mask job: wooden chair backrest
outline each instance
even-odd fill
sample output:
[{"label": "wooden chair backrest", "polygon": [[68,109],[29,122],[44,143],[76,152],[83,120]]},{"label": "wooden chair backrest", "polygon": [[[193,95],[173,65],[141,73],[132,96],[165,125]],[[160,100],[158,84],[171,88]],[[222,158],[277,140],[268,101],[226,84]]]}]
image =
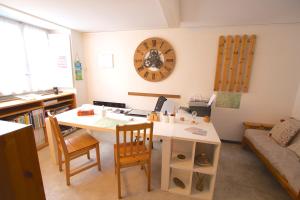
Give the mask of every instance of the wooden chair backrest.
[{"label": "wooden chair backrest", "polygon": [[55,137],[55,139],[57,143],[58,149],[59,147],[61,151],[65,154],[67,154],[68,150],[67,152],[67,148],[65,142],[65,141],[61,133],[60,128],[58,124],[57,118],[54,116],[48,113],[48,116],[50,121],[51,127]]},{"label": "wooden chair backrest", "polygon": [[[149,153],[151,158],[152,143],[153,133],[153,122],[149,123],[146,123],[129,125],[117,126],[116,127],[116,133],[117,155],[117,160],[118,162],[120,158],[125,157],[129,157],[141,154],[144,154]],[[124,152],[120,153],[120,146],[125,144],[129,147],[128,148],[124,148]],[[149,141],[147,143],[147,137],[149,137]],[[134,149],[136,150],[138,151],[134,151]]]}]

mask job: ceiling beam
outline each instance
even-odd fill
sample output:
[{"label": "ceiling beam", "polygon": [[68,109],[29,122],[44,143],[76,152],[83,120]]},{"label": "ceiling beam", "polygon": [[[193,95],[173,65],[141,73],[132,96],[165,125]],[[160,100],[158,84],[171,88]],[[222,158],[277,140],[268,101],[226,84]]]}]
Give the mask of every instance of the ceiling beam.
[{"label": "ceiling beam", "polygon": [[162,14],[165,19],[166,23],[167,23],[168,27],[173,28],[178,27],[180,23],[180,0],[157,0],[158,3],[161,9]]}]

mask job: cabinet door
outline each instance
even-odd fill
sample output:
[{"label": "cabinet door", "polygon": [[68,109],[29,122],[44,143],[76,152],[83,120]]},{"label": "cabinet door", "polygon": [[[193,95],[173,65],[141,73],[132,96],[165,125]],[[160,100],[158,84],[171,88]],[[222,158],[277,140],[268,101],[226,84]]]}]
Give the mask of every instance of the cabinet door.
[{"label": "cabinet door", "polygon": [[44,200],[45,196],[41,174],[38,158],[36,147],[33,134],[33,130],[31,126],[26,126],[26,127],[19,129],[7,134],[0,136],[0,199],[6,200]]}]

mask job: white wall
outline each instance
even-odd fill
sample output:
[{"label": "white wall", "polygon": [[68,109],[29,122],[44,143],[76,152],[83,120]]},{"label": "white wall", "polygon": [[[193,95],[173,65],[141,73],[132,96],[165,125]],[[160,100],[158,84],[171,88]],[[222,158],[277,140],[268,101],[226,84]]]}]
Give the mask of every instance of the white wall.
[{"label": "white wall", "polygon": [[300,84],[299,84],[296,98],[294,104],[293,111],[293,115],[291,116],[295,117],[295,118],[300,120]]},{"label": "white wall", "polygon": [[[128,96],[127,91],[179,94],[183,97],[177,101],[181,104],[186,105],[190,96],[197,94],[204,96],[209,96],[213,93],[218,37],[223,34],[257,34],[257,42],[249,93],[242,95],[241,108],[237,110],[217,108],[213,110],[212,116],[214,124],[222,139],[240,140],[242,136],[242,122],[246,120],[266,122],[276,122],[281,118],[291,115],[297,87],[299,81],[298,76],[300,72],[300,42],[299,38],[300,32],[300,25],[271,25],[267,26],[247,26],[189,29],[170,29],[129,31],[94,33],[83,34],[83,40],[85,64],[88,68],[87,75],[89,101],[98,100],[125,102],[131,107],[146,109],[153,109],[156,102],[154,98]],[[138,44],[143,40],[153,36],[162,37],[170,42],[176,51],[177,61],[174,72],[166,80],[156,83],[148,82],[139,77],[135,70],[133,63],[133,55]],[[114,55],[115,69],[101,69],[97,64],[97,57],[100,52],[112,52]]]},{"label": "white wall", "polygon": [[[83,104],[88,102],[87,83],[86,78],[86,67],[83,61],[84,60],[83,55],[83,47],[82,34],[76,31],[73,31],[72,29],[70,37],[71,39],[71,43],[72,63],[73,75],[74,87],[76,88],[77,94],[77,106],[79,106]],[[75,59],[79,59],[82,64],[83,68],[83,80],[75,80],[74,69],[74,62],[77,60]]]}]

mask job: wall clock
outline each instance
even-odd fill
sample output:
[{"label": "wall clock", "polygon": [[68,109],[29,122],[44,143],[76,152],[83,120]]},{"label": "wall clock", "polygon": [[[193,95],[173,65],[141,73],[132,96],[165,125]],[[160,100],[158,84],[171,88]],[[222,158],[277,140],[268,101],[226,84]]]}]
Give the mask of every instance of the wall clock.
[{"label": "wall clock", "polygon": [[134,65],[137,72],[142,78],[149,81],[156,82],[163,80],[169,76],[172,72],[175,66],[176,59],[175,52],[173,48],[170,43],[163,39],[155,37],[149,38],[141,42],[136,49],[134,56]]}]

